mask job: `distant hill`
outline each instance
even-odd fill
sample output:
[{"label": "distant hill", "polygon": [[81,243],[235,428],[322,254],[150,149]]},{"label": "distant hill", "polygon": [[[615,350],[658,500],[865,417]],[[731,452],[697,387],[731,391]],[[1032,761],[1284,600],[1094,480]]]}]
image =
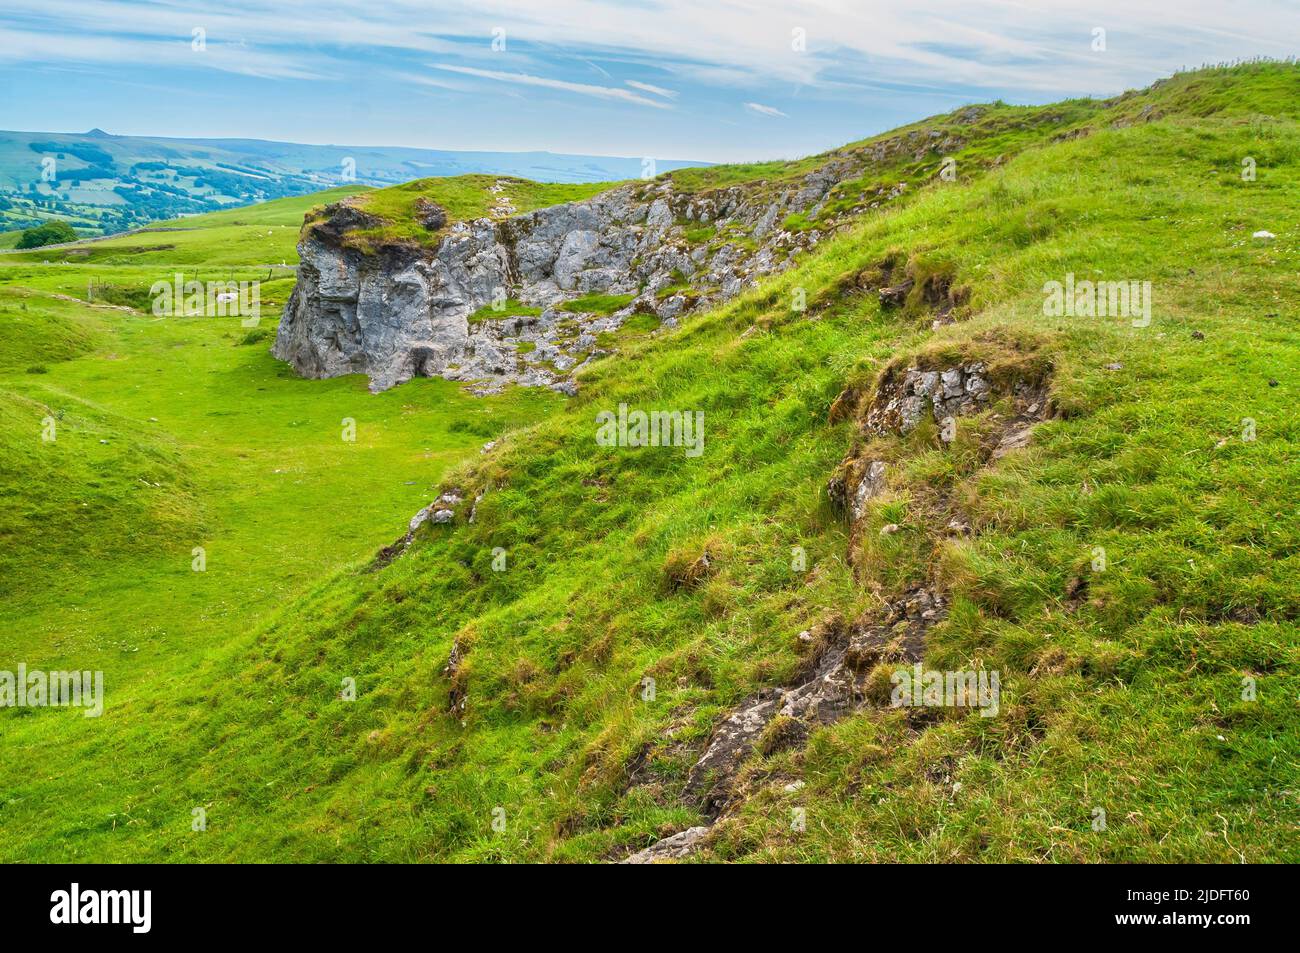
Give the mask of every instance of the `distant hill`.
[{"label": "distant hill", "polygon": [[[301,195],[344,184],[389,185],[427,177],[482,173],[516,176],[542,182],[573,183],[609,181],[639,177],[643,170],[643,159],[530,152],[469,152],[381,146],[313,145],[246,139],[189,139],[111,135],[97,128],[85,133],[18,132],[0,131],[0,232],[25,228],[53,219],[65,220],[86,235],[110,234],[156,221],[294,195]],[[707,163],[656,159],[654,173]]]}]

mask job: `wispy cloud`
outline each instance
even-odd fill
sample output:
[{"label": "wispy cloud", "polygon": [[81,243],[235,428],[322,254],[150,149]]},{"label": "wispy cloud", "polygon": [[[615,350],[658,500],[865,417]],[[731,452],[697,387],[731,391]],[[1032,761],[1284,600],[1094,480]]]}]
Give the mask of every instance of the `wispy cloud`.
[{"label": "wispy cloud", "polygon": [[[636,0],[637,17],[628,16],[627,0],[389,0],[99,0],[5,0],[0,19],[0,88],[16,91],[5,103],[7,123],[22,115],[31,127],[193,122],[195,97],[204,103],[204,125],[269,136],[361,135],[447,145],[447,141],[567,151],[744,159],[806,154],[961,104],[999,99],[1042,103],[1068,96],[1116,94],[1185,67],[1249,56],[1286,56],[1300,53],[1300,4],[1293,0],[1182,0],[1171,17],[1169,0],[845,0]],[[101,80],[55,97],[48,77],[70,68],[91,71]],[[175,89],[175,96],[143,104],[127,90],[142,80]],[[536,108],[540,88],[569,97],[572,109]],[[412,111],[433,104],[438,122],[411,122]],[[190,50],[194,28],[206,29],[207,53]],[[1093,29],[1107,30],[1106,51],[1093,50]],[[326,103],[349,102],[345,120]],[[489,125],[475,121],[489,112],[500,120]],[[212,82],[213,69],[230,78],[228,83]],[[494,30],[507,41],[493,50]]]},{"label": "wispy cloud", "polygon": [[660,109],[670,108],[668,104],[649,98],[619,87],[609,87],[580,83],[523,73],[491,70],[448,64],[434,64],[435,69],[501,82],[555,89],[582,95],[611,100],[617,100]]},{"label": "wispy cloud", "polygon": [[633,88],[669,99],[676,99],[679,92],[658,86],[634,80],[626,80],[626,85]]},{"label": "wispy cloud", "polygon": [[272,50],[251,49],[241,43],[207,41],[201,50],[193,49],[188,31],[184,36],[166,39],[143,39],[70,33],[51,33],[0,27],[0,62],[25,62],[36,58],[33,51],[38,51],[41,58],[64,64],[100,64],[145,63],[155,66],[168,66],[210,69],[268,79],[314,79],[323,75],[295,56]]},{"label": "wispy cloud", "polygon": [[[1248,54],[1283,55],[1297,52],[1300,12],[1293,0],[1185,0],[1170,18],[1167,0],[916,0],[904,5],[888,0],[642,0],[643,14],[632,19],[617,0],[439,0],[436,18],[430,18],[427,0],[312,0],[282,0],[273,6],[254,0],[177,4],[106,0],[5,0],[5,16],[50,38],[75,35],[159,40],[185,38],[193,26],[205,26],[211,39],[245,36],[286,56],[331,56],[330,45],[443,53],[488,48],[493,26],[505,29],[512,48],[536,44],[594,61],[607,57],[642,56],[664,65],[710,69],[759,89],[773,82],[813,84],[833,78],[891,79],[902,82],[932,81],[1053,91],[1108,90],[1147,81],[1176,67]],[[34,61],[54,59],[40,42],[14,45],[5,53]],[[1094,26],[1106,27],[1114,39],[1106,56],[1093,55],[1089,45]],[[796,29],[806,38],[798,49],[791,39]]]}]

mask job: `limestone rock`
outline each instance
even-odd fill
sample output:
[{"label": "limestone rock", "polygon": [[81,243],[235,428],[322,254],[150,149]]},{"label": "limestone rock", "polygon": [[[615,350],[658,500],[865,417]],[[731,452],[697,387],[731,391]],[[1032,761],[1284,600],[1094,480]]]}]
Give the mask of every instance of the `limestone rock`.
[{"label": "limestone rock", "polygon": [[[440,236],[433,246],[393,240],[367,253],[347,242],[347,233],[385,224],[348,200],[329,206],[305,228],[300,239],[298,281],[285,307],[272,353],[304,377],[324,378],[356,373],[368,375],[372,391],[382,391],[416,376],[439,376],[469,384],[474,394],[496,393],[510,381],[575,394],[574,372],[593,356],[598,334],[617,330],[634,311],[625,308],[611,315],[559,311],[558,304],[589,294],[634,294],[670,328],[690,309],[732,297],[761,276],[789,268],[794,254],[817,243],[823,231],[790,233],[779,225],[790,215],[824,203],[841,183],[859,178],[873,162],[899,154],[900,145],[884,143],[833,159],[781,191],[738,185],[701,194],[677,194],[670,178],[650,186],[634,183],[582,200],[515,215],[502,182],[489,189],[497,199],[488,217],[447,225],[446,210],[424,198],[415,203],[416,222]],[[712,245],[686,239],[684,221],[713,224],[718,233],[753,239]],[[541,316],[494,319],[485,307],[505,296],[542,310]],[[694,290],[656,300],[656,293],[686,277]]]},{"label": "limestone rock", "polygon": [[649,864],[664,860],[680,859],[693,851],[701,840],[709,832],[709,826],[696,826],[667,837],[621,861],[625,864]]}]

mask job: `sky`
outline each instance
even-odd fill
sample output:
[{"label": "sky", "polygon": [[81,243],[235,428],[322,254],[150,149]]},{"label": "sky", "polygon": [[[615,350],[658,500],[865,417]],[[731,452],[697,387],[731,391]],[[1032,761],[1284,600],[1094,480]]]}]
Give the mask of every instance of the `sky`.
[{"label": "sky", "polygon": [[229,0],[211,4],[154,0],[4,0],[0,10],[0,128],[71,133],[96,127],[122,135],[263,138],[307,143],[569,153],[723,161],[791,158],[820,151],[972,102],[1046,103],[1075,95],[1105,96],[1140,87],[1181,68],[1250,57],[1300,54],[1300,0],[1093,0],[934,0],[770,2],[763,0]]}]

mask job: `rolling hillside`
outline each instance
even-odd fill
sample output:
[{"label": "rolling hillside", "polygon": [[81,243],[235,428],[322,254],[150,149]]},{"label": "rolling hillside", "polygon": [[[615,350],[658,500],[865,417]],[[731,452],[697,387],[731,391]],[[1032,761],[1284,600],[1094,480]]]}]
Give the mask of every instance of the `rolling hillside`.
[{"label": "rolling hillside", "polygon": [[[530,152],[518,153],[435,150],[400,147],[327,146],[242,139],[192,139],[111,135],[97,129],[82,134],[0,131],[0,235],[48,220],[65,220],[84,234],[111,234],[154,221],[298,195],[350,184],[381,186],[422,178],[483,174],[505,175],[558,183],[584,183],[636,177],[643,173],[643,159]],[[656,159],[657,168],[664,171],[698,163]]]},{"label": "rolling hillside", "polygon": [[[148,232],[57,254],[0,255],[0,352],[0,412],[4,630],[15,633],[0,662],[105,669],[108,703],[101,719],[59,709],[0,710],[0,858],[7,860],[429,861],[1299,861],[1300,517],[1300,422],[1294,412],[1300,339],[1300,67],[1258,63],[1189,72],[1116,99],[959,112],[844,148],[873,169],[782,230],[820,232],[736,293],[662,323],[645,315],[616,329],[577,377],[576,397],[519,386],[483,399],[442,378],[417,378],[372,395],[359,376],[301,380],[231,323],[156,319],[128,308],[156,276],[183,267],[251,277],[292,256],[291,206],[263,205],[256,223],[211,216],[190,232]],[[674,172],[682,192],[781,189],[836,161],[834,154],[789,163]],[[996,674],[1001,693],[973,708],[898,696],[901,674],[915,672]],[[601,429],[640,410],[701,420],[695,439],[650,445]],[[754,248],[751,233],[686,234],[683,243]],[[114,302],[79,302],[91,277],[120,289]],[[354,200],[402,218],[392,190]],[[291,278],[273,272],[268,300],[286,300]],[[64,423],[53,446],[37,436],[51,413]],[[207,545],[208,570],[191,572],[192,546]]]}]

